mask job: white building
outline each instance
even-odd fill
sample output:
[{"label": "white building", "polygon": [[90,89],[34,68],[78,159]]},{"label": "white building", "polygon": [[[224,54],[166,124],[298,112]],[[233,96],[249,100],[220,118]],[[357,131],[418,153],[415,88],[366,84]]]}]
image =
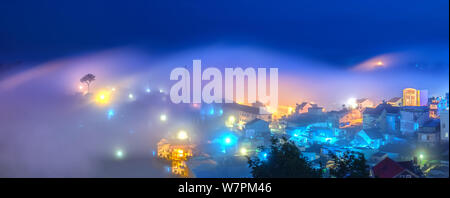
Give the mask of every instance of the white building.
[{"label": "white building", "polygon": [[442,110],[440,114],[440,137],[441,141],[449,141],[449,110]]}]

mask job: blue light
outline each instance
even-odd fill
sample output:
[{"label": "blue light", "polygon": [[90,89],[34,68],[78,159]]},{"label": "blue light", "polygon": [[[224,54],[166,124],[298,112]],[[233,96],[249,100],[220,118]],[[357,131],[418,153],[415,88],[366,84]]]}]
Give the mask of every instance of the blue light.
[{"label": "blue light", "polygon": [[268,154],[267,152],[262,152],[259,154],[259,158],[262,160],[267,160]]},{"label": "blue light", "polygon": [[219,111],[220,116],[221,115],[223,115],[223,110],[221,108]]},{"label": "blue light", "polygon": [[221,143],[222,145],[229,146],[236,144],[237,140],[237,137],[231,134],[227,134],[229,135],[226,135],[222,138]]},{"label": "blue light", "polygon": [[214,115],[214,111],[215,112],[213,108],[211,108],[209,112],[210,115]]},{"label": "blue light", "polygon": [[147,93],[150,93],[151,91],[150,87],[149,89],[148,87],[146,90]]},{"label": "blue light", "polygon": [[107,116],[109,121],[115,114],[115,113],[113,109],[112,109],[108,110]]}]

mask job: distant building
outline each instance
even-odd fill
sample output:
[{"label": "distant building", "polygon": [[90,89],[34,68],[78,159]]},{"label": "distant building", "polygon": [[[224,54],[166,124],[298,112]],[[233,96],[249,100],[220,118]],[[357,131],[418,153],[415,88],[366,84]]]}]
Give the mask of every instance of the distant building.
[{"label": "distant building", "polygon": [[443,110],[440,115],[440,141],[443,142],[448,142],[449,140],[449,110]]},{"label": "distant building", "polygon": [[304,113],[308,113],[308,109],[312,107],[314,106],[312,105],[316,105],[309,102],[304,102],[300,104],[296,104],[296,106],[295,113],[300,114]]},{"label": "distant building", "polygon": [[361,111],[356,109],[346,110],[346,114],[341,115],[340,119],[339,120],[339,128],[345,128],[354,126],[358,126],[362,125],[362,120],[363,122]]},{"label": "distant building", "polygon": [[431,119],[433,120],[429,120],[426,122],[424,124],[419,130],[418,135],[418,142],[422,144],[430,145],[434,145],[438,143],[440,138],[440,120],[438,119]]},{"label": "distant building", "polygon": [[257,118],[247,123],[246,122],[244,129],[244,137],[250,141],[252,145],[253,149],[259,146],[267,145],[266,144],[270,143],[270,139],[271,135],[269,126],[269,122]]},{"label": "distant building", "polygon": [[387,104],[389,104],[395,107],[399,107],[402,106],[402,97],[394,97],[387,101]]},{"label": "distant building", "polygon": [[411,88],[405,88],[403,91],[403,106],[426,106],[428,102],[428,90],[418,90]]},{"label": "distant building", "polygon": [[391,133],[395,133],[399,132],[400,128],[400,107],[395,107],[391,105],[386,103],[383,103],[374,108],[366,108],[363,112],[363,129],[379,128],[380,130]]},{"label": "distant building", "polygon": [[264,108],[252,106],[243,105],[235,103],[225,103],[224,105],[223,103],[223,108],[224,114],[228,116],[232,115],[236,117],[238,123],[246,123],[251,121],[257,118],[269,122],[273,119],[272,118],[271,114],[265,111],[264,112]]},{"label": "distant building", "polygon": [[417,165],[412,161],[410,161],[396,162],[388,157],[386,157],[372,168],[371,171],[371,176],[377,178],[420,178],[425,176],[423,174]]},{"label": "distant building", "polygon": [[401,108],[400,113],[400,130],[401,134],[405,135],[409,135],[414,133],[418,131],[421,126],[430,119],[429,116],[429,111],[428,107],[416,106],[415,107],[409,106],[405,106]]},{"label": "distant building", "polygon": [[428,102],[430,111],[429,111],[431,119],[432,118],[439,118],[441,110],[442,111],[448,109],[448,107],[447,103],[448,103],[446,99],[442,97],[431,97]]},{"label": "distant building", "polygon": [[357,109],[361,111],[365,109],[366,108],[370,107],[374,107],[374,103],[370,100],[366,98],[362,98],[364,99],[357,99],[356,104],[357,102]]},{"label": "distant building", "polygon": [[316,105],[314,106],[313,106],[309,108],[308,107],[308,112],[309,114],[318,115],[322,115],[324,112],[325,111],[323,107],[319,107]]},{"label": "distant building", "polygon": [[357,133],[351,143],[353,145],[357,147],[369,147],[374,149],[378,149],[378,148],[386,143],[386,139],[382,133],[377,129],[363,129]]}]

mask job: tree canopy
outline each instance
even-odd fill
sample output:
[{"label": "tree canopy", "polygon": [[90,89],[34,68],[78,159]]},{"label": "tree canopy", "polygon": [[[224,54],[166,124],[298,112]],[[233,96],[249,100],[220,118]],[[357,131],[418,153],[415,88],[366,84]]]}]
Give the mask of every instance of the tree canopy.
[{"label": "tree canopy", "polygon": [[251,169],[251,173],[254,178],[316,178],[321,177],[321,171],[313,168],[311,164],[302,154],[298,147],[291,141],[283,141],[283,143],[275,139],[272,139],[272,143],[270,147],[270,151],[267,153],[267,157],[264,159],[260,159],[256,156],[248,158],[248,164]]},{"label": "tree canopy", "polygon": [[352,152],[346,151],[343,155],[339,157],[335,155],[332,155],[332,158],[335,163],[333,168],[330,169],[330,175],[335,177],[338,178],[368,178],[370,173],[369,172],[369,168],[366,164],[366,161],[363,153]]}]

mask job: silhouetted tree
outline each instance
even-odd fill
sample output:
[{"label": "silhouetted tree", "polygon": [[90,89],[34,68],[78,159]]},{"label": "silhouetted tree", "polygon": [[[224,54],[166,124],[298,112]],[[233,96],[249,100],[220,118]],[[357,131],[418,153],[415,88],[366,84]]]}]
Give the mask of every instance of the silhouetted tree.
[{"label": "silhouetted tree", "polygon": [[351,152],[347,151],[341,157],[335,156],[337,155],[332,155],[333,160],[335,163],[334,167],[330,169],[330,175],[335,177],[338,178],[368,178],[369,176],[369,168],[366,164],[366,161],[363,153]]},{"label": "silhouetted tree", "polygon": [[80,79],[81,84],[82,83],[85,83],[87,86],[88,90],[87,92],[89,93],[90,84],[95,80],[95,76],[94,75],[89,73],[90,74],[87,74]]},{"label": "silhouetted tree", "polygon": [[270,147],[270,150],[267,155],[266,159],[260,159],[256,156],[248,158],[248,164],[251,169],[251,173],[254,178],[317,178],[321,177],[321,171],[313,168],[310,162],[303,156],[298,148],[292,141],[288,141],[284,138],[282,143],[276,139],[272,139],[272,143]]}]

